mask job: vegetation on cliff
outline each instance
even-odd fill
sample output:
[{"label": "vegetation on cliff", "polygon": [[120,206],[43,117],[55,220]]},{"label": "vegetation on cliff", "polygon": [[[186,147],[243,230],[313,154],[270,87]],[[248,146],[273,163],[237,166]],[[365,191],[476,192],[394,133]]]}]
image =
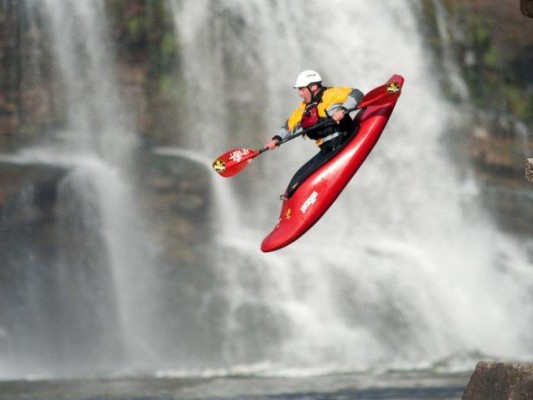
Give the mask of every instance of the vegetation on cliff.
[{"label": "vegetation on cliff", "polygon": [[[457,139],[465,147],[464,151],[473,163],[484,192],[484,198],[490,209],[494,210],[503,226],[519,232],[530,232],[530,227],[533,223],[531,208],[531,188],[524,175],[525,161],[533,152],[533,21],[522,15],[519,4],[504,4],[496,0],[477,0],[466,2],[455,0],[445,0],[439,1],[423,0],[421,10],[421,27],[435,56],[437,69],[446,64],[446,58],[457,67],[459,77],[466,85],[466,93],[459,93],[448,71],[443,71],[442,91],[452,101],[462,106],[470,121]],[[446,21],[445,28],[439,23],[439,19]]]},{"label": "vegetation on cliff", "polygon": [[[522,15],[518,6],[513,7],[496,0],[474,1],[464,2],[456,0],[445,0],[444,16],[447,20],[448,34],[451,39],[450,43],[455,62],[459,67],[468,86],[471,101],[478,107],[488,112],[500,114],[509,114],[530,124],[533,122],[533,22]],[[438,30],[437,15],[438,11],[434,1],[424,0],[425,30],[429,35],[429,41],[438,58],[442,59],[445,55],[441,34]]]}]

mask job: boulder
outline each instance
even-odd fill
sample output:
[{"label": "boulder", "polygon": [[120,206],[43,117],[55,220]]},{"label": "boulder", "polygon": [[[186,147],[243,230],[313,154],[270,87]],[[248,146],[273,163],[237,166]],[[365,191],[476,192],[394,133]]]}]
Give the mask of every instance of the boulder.
[{"label": "boulder", "polygon": [[525,171],[525,175],[527,180],[531,182],[533,182],[533,158],[529,158],[526,162]]},{"label": "boulder", "polygon": [[533,0],[520,0],[520,5],[521,11],[523,15],[528,17],[533,18]]},{"label": "boulder", "polygon": [[478,363],[473,373],[462,397],[462,400],[533,400],[533,364],[482,361]]}]

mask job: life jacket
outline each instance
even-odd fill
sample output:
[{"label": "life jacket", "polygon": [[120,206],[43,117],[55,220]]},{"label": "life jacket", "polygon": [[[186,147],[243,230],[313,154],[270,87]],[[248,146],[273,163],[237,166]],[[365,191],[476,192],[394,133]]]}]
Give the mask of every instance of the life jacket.
[{"label": "life jacket", "polygon": [[308,105],[305,110],[302,116],[302,118],[300,122],[300,126],[304,129],[307,129],[317,124],[320,119],[318,110],[317,106],[319,105],[315,102]]}]

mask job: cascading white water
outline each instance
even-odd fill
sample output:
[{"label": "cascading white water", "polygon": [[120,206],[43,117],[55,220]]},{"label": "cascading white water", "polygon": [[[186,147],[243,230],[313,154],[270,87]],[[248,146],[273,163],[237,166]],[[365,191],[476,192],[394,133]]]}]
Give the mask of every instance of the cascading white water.
[{"label": "cascading white water", "polygon": [[65,152],[83,152],[113,163],[127,164],[136,145],[137,139],[133,133],[132,118],[117,86],[112,43],[109,39],[106,23],[105,2],[100,0],[88,2],[78,2],[70,0],[43,0],[33,6],[44,11],[53,43],[52,47],[56,68],[62,83],[66,117],[66,128],[61,136],[63,143],[61,150]]},{"label": "cascading white water", "polygon": [[462,79],[460,75],[459,69],[454,59],[448,24],[449,17],[441,0],[433,0],[432,4],[436,14],[436,22],[442,49],[443,70],[445,73],[445,82],[448,82],[451,88],[450,92],[453,93],[463,100],[468,100],[468,89],[465,83]]},{"label": "cascading white water", "polygon": [[[59,166],[68,172],[57,187],[57,236],[62,246],[54,250],[55,258],[42,274],[34,274],[26,280],[29,293],[34,288],[44,288],[33,294],[38,299],[33,304],[25,303],[28,313],[13,313],[13,325],[25,334],[18,336],[14,330],[9,346],[10,360],[6,365],[0,362],[0,375],[16,374],[75,375],[103,369],[137,365],[141,359],[145,365],[153,359],[146,345],[148,337],[154,338],[157,315],[154,311],[158,302],[151,257],[154,244],[146,241],[145,235],[149,234],[140,209],[131,176],[133,156],[137,141],[128,107],[121,96],[116,78],[113,47],[109,40],[104,1],[81,2],[76,0],[42,0],[30,4],[33,17],[43,23],[43,29],[48,32],[59,90],[56,104],[64,116],[64,125],[48,141],[38,148],[24,150],[15,157],[16,162],[40,163]],[[37,352],[31,344],[37,336]]]},{"label": "cascading white water", "polygon": [[[385,82],[394,72],[406,78],[405,89],[381,141],[343,194],[321,222],[296,243],[274,254],[260,254],[259,243],[275,224],[281,204],[276,200],[294,171],[314,152],[312,143],[294,141],[275,152],[265,153],[239,176],[224,182],[233,189],[233,197],[214,201],[238,204],[239,214],[228,217],[240,222],[234,252],[223,246],[217,250],[217,277],[224,283],[212,297],[224,298],[222,344],[225,363],[269,361],[287,366],[366,368],[380,366],[428,366],[438,361],[478,352],[497,357],[524,358],[533,354],[531,327],[533,315],[530,290],[533,272],[520,245],[494,228],[481,208],[475,183],[460,174],[469,166],[454,164],[446,145],[458,115],[441,97],[437,80],[418,31],[411,1],[377,2],[371,0],[295,1],[224,0],[219,2],[167,0],[174,13],[187,84],[190,119],[183,124],[190,133],[187,144],[212,158],[228,148],[240,146],[258,148],[273,134],[299,100],[291,87],[297,72],[308,67],[321,71],[327,85],[354,86],[366,91]],[[221,233],[227,240],[231,231]]]}]

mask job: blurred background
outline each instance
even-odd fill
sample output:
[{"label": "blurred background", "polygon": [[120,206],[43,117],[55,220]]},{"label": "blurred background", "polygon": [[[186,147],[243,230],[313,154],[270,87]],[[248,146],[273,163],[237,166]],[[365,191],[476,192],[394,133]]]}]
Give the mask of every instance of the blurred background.
[{"label": "blurred background", "polygon": [[[525,179],[525,163],[533,154],[533,19],[523,16],[518,1],[397,0],[393,2],[366,0],[278,0],[0,0],[0,378],[101,376],[111,374],[171,374],[191,376],[238,371],[275,373],[279,375],[398,370],[470,371],[480,358],[531,361],[533,352],[533,184]],[[277,198],[297,168],[316,151],[311,141],[294,140],[275,152],[266,152],[236,178],[222,179],[210,169],[213,158],[234,147],[260,148],[277,131],[299,100],[291,85],[299,71],[310,68],[320,71],[325,85],[350,86],[367,92],[397,73],[405,77],[404,91],[378,145],[329,213],[305,236],[287,248],[271,254],[260,253],[259,245],[276,223],[281,204]]]}]

